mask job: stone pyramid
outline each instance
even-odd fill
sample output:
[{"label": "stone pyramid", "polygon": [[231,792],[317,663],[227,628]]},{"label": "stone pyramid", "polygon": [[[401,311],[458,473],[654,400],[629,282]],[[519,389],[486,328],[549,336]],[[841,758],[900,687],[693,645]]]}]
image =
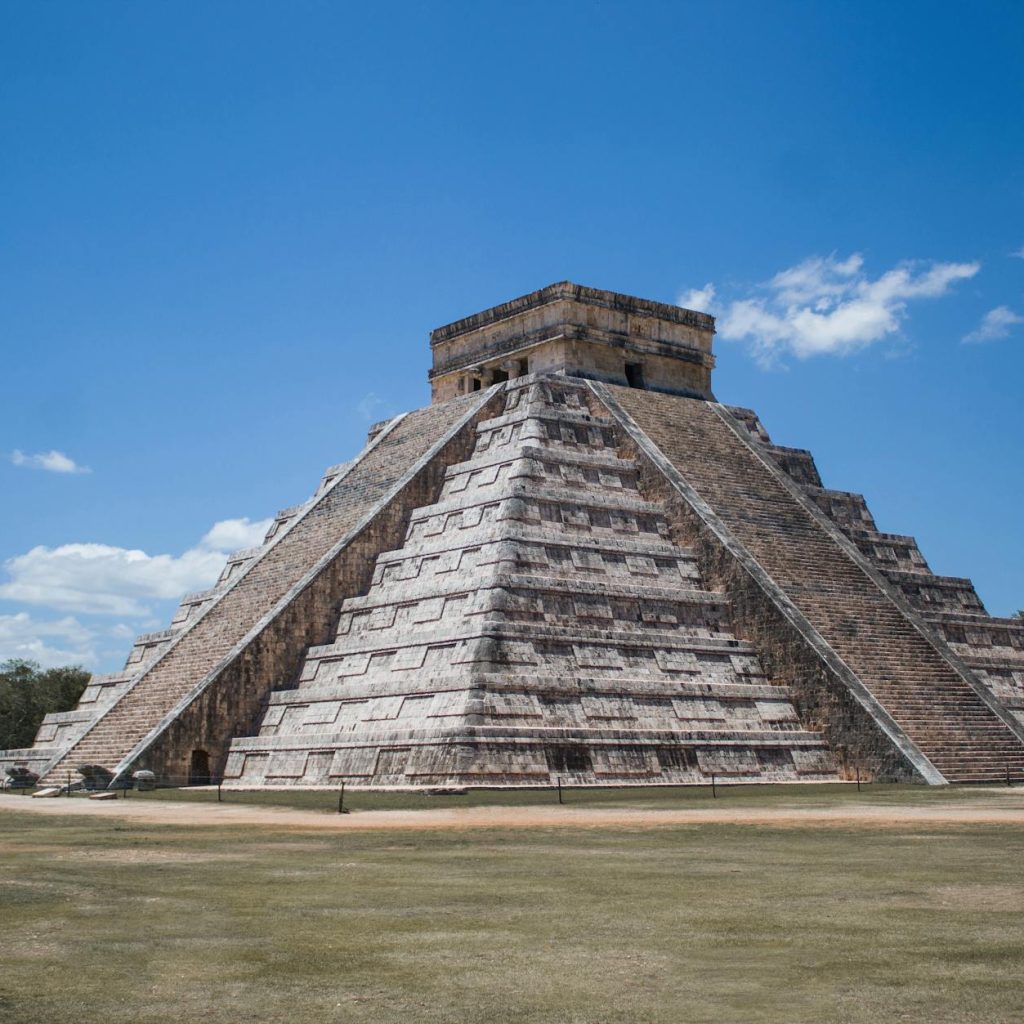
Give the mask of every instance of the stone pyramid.
[{"label": "stone pyramid", "polygon": [[673,542],[662,503],[649,501],[639,488],[637,461],[621,458],[614,419],[588,408],[589,390],[575,382],[533,376],[508,383],[494,416],[479,421],[473,456],[449,467],[437,502],[413,511],[402,546],[379,555],[368,594],[344,601],[333,643],[309,649],[296,688],[273,692],[258,736],[233,741],[225,774],[246,783],[323,785],[340,776],[383,784],[549,783],[553,773],[570,782],[658,780],[691,781],[712,774],[762,778],[829,778],[835,769],[822,737],[801,727],[788,689],[766,680],[755,649],[732,634],[724,596],[704,589],[692,551]]},{"label": "stone pyramid", "polygon": [[911,538],[879,532],[861,496],[824,489],[809,452],[774,446],[754,413],[717,404],[711,392],[713,319],[700,313],[563,282],[432,332],[432,405],[379,426],[354,462],[329,469],[312,499],[279,515],[261,548],[233,556],[214,590],[186,597],[169,631],[139,638],[122,675],[95,678],[75,712],[47,718],[31,751],[6,752],[58,782],[79,763],[102,764],[120,776],[145,766],[168,778],[220,778],[238,786],[364,787],[688,783],[716,777],[750,782],[874,778],[943,783],[1024,777],[1024,622],[988,617],[969,580],[935,577]]}]

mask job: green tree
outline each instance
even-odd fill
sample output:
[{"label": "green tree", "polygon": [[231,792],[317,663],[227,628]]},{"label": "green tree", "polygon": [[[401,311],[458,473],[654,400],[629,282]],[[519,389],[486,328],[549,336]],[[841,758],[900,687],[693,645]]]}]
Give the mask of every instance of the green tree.
[{"label": "green tree", "polygon": [[31,746],[44,716],[49,713],[71,710],[76,704],[91,677],[89,673],[77,665],[43,670],[34,662],[22,660],[10,660],[0,664],[0,749],[11,749]]}]

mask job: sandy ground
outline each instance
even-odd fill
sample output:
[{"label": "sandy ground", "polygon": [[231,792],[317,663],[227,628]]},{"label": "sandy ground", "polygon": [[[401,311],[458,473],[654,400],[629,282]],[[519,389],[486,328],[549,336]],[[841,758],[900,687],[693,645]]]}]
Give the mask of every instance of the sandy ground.
[{"label": "sandy ground", "polygon": [[508,829],[525,828],[641,828],[725,824],[779,827],[848,827],[882,828],[912,825],[999,825],[1024,826],[1024,790],[958,795],[949,800],[914,806],[872,805],[868,800],[829,807],[729,807],[726,799],[713,806],[694,809],[605,808],[558,806],[444,808],[412,811],[357,811],[346,815],[253,805],[141,800],[92,801],[85,799],[35,799],[19,795],[0,794],[0,810],[55,817],[78,816],[154,824],[198,826],[254,826],[315,831]]}]

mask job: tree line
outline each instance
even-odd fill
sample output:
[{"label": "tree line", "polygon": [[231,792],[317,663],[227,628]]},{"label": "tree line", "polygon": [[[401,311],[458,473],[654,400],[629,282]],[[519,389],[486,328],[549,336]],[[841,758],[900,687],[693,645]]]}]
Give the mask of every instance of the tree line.
[{"label": "tree line", "polygon": [[0,663],[0,749],[30,748],[45,714],[73,710],[92,675],[77,665],[43,670],[34,662],[17,659]]}]

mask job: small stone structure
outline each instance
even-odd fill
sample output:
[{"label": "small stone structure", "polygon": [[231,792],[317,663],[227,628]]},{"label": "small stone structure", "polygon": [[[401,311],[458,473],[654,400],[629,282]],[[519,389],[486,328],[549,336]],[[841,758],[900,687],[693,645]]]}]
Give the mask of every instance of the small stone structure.
[{"label": "small stone structure", "polygon": [[166,778],[220,778],[239,786],[359,787],[697,783],[713,777],[749,782],[876,778],[928,782],[995,781],[1024,775],[1024,622],[988,617],[969,580],[933,576],[912,538],[879,532],[861,496],[825,489],[809,452],[774,446],[754,412],[716,404],[711,391],[713,317],[563,282],[433,331],[432,406],[376,426],[357,459],[328,470],[312,498],[279,514],[261,547],[231,557],[216,588],[185,597],[168,631],[139,637],[121,674],[94,677],[75,712],[48,716],[32,749],[0,756],[31,767],[56,784],[78,763],[103,764],[119,777],[144,769]]},{"label": "small stone structure", "polygon": [[433,367],[429,374],[434,402],[444,401],[512,379],[533,374],[558,374],[700,398],[711,398],[710,383],[714,318],[706,314],[646,300],[562,282],[432,331]]}]

